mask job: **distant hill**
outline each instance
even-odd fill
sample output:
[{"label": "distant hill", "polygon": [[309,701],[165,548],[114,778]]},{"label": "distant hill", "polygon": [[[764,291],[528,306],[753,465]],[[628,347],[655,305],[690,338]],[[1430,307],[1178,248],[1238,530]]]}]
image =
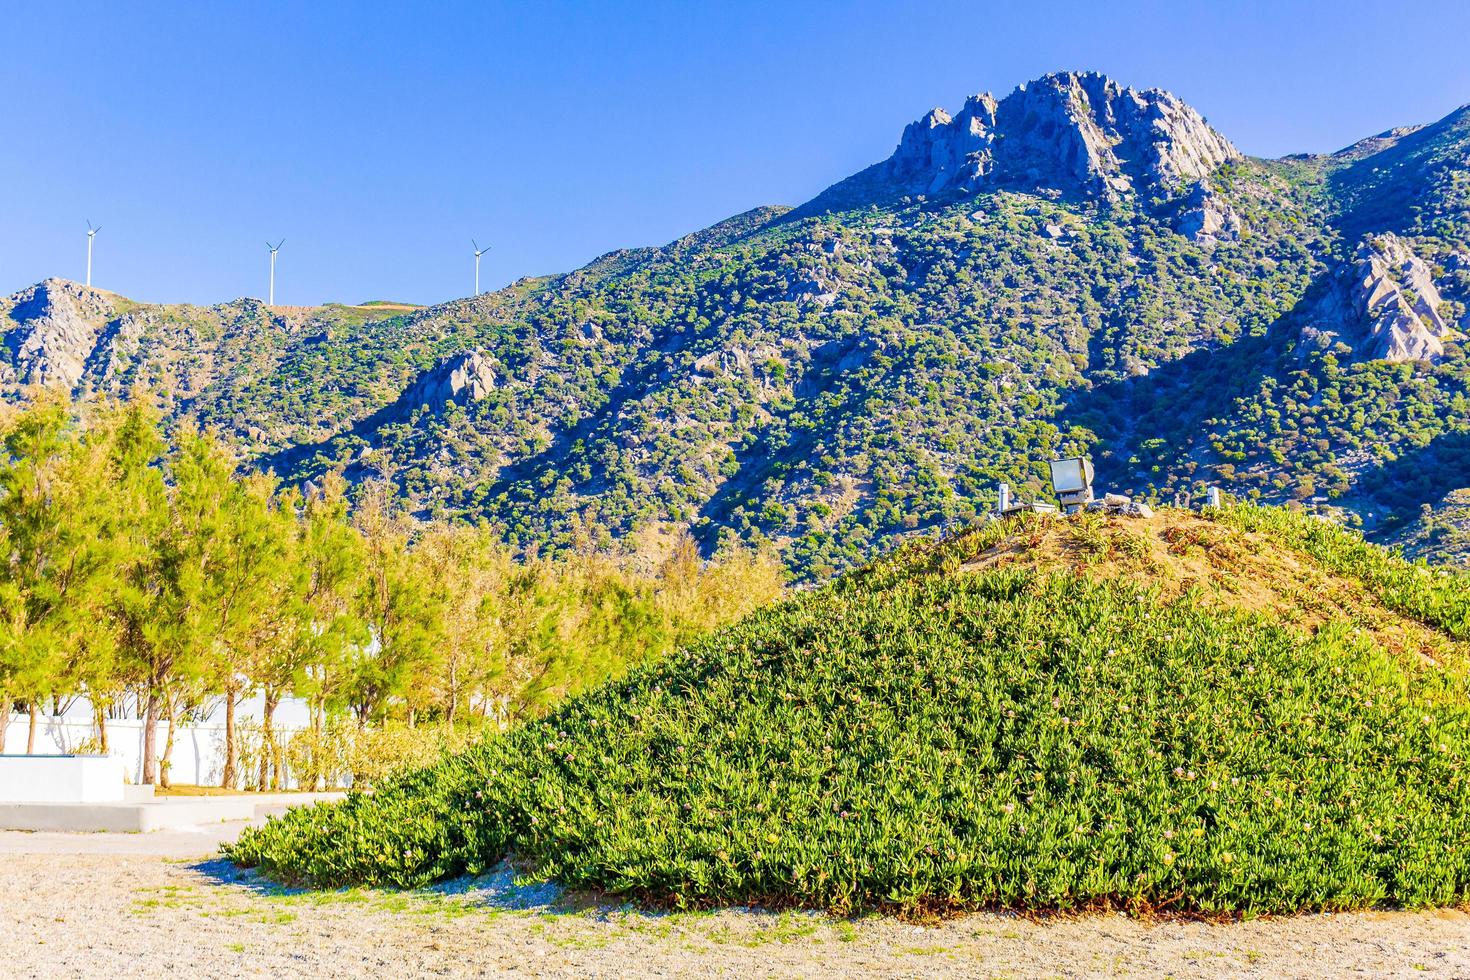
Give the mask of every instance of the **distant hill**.
[{"label": "distant hill", "polygon": [[1427,126],[1391,130],[1334,154],[1248,159],[1194,109],[1165,91],[1135,91],[1096,74],[1055,73],[1001,98],[973,96],[954,114],[935,109],[905,130],[893,155],[793,209],[761,207],[661,247],[615,251],[572,273],[522,281],[496,293],[408,311],[375,305],[272,310],[251,299],[211,307],[151,306],[53,279],[0,302],[0,391],[19,398],[26,383],[65,385],[81,396],[145,385],[164,391],[169,413],[219,429],[251,460],[298,481],[341,467],[351,480],[393,479],[424,513],[489,517],[522,545],[610,544],[647,524],[688,525],[709,550],[725,535],[776,542],[796,569],[820,579],[910,535],[964,521],[993,504],[997,480],[1043,496],[1047,456],[1089,452],[1109,488],[1165,498],[1216,483],[1237,494],[1333,512],[1385,539],[1411,531],[1424,506],[1470,484],[1470,374],[1464,341],[1470,322],[1470,107]]},{"label": "distant hill", "polygon": [[1470,577],[1413,566],[1323,521],[1274,509],[1237,508],[1202,516],[1167,508],[1151,519],[1029,516],[904,549],[825,588],[807,591],[483,745],[336,805],[298,810],[242,837],[229,856],[290,881],[411,885],[489,869],[511,854],[523,872],[584,889],[687,907],[742,903],[933,914],[987,907],[1237,913],[1460,904],[1470,898],[1470,812],[1463,804],[1470,774]]},{"label": "distant hill", "polygon": [[1406,555],[1446,565],[1470,566],[1470,487],[1449,492],[1435,504],[1425,504],[1421,510],[1420,519],[1407,527],[1394,538],[1394,543],[1401,546]]}]

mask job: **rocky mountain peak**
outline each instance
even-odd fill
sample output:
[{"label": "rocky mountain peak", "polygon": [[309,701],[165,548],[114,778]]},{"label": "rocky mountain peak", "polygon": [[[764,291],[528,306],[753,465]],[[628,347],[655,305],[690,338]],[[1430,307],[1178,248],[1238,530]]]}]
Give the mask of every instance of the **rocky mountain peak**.
[{"label": "rocky mountain peak", "polygon": [[1157,89],[1136,91],[1100,74],[1067,72],[1049,75],[1020,87],[998,105],[997,124],[1002,136],[1001,154],[1012,180],[1062,181],[1073,180],[1086,192],[1123,192],[1154,183],[1182,183],[1201,179],[1226,162],[1242,156],[1229,141],[1211,127],[1197,111],[1169,92]]},{"label": "rocky mountain peak", "polygon": [[841,208],[895,195],[977,191],[994,186],[1055,189],[1064,193],[1113,198],[1160,184],[1172,190],[1206,177],[1222,164],[1242,157],[1238,150],[1192,107],[1165,90],[1134,90],[1096,72],[1061,72],[1024,84],[1000,101],[987,93],[970,97],[957,115],[936,108],[906,128],[892,157],[833,187],[800,211],[806,213]]},{"label": "rocky mountain peak", "polygon": [[87,361],[108,321],[117,315],[112,294],[67,280],[50,278],[9,297],[8,323],[3,323],[5,344],[12,350],[9,382],[17,384],[73,387],[82,376]]},{"label": "rocky mountain peak", "polygon": [[1392,147],[1405,138],[1425,128],[1422,124],[1412,126],[1396,127],[1358,141],[1332,154],[1336,157],[1350,159],[1362,158]]},{"label": "rocky mountain peak", "polygon": [[922,193],[935,193],[951,186],[974,186],[988,175],[992,168],[997,102],[988,93],[969,98],[960,113],[952,118],[943,108],[936,108],[906,128],[887,168],[892,178],[912,188],[924,184]]}]

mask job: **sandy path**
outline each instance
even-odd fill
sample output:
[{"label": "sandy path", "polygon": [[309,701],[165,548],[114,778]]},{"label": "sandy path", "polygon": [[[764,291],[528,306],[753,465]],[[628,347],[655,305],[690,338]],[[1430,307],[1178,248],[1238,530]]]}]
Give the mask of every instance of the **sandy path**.
[{"label": "sandy path", "polygon": [[1064,976],[1314,977],[1347,975],[1470,978],[1470,916],[1463,912],[1350,914],[1215,925],[1192,923],[1145,924],[1119,916],[1093,916],[1037,923],[999,915],[977,915],[927,928],[877,918],[848,923],[820,916],[726,911],[715,914],[656,915],[614,910],[560,912],[546,906],[550,890],[515,887],[508,875],[457,888],[407,894],[387,892],[289,893],[200,855],[238,829],[225,826],[197,834],[55,836],[0,833],[0,972],[8,977],[183,976],[193,977],[328,976],[742,977],[765,976],[997,977]]}]

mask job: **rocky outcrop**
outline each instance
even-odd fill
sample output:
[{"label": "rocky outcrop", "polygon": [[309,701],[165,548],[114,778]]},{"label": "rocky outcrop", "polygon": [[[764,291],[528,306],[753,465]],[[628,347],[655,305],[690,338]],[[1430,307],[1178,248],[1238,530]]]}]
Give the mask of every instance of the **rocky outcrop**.
[{"label": "rocky outcrop", "polygon": [[[126,314],[107,323],[100,333],[85,366],[83,376],[78,385],[83,391],[90,387],[94,390],[112,389],[118,382],[128,361],[137,353],[141,339],[158,314],[154,310]],[[114,389],[115,394],[122,393]]]},{"label": "rocky outcrop", "polygon": [[911,192],[934,194],[949,188],[975,188],[993,174],[997,102],[988,93],[971,97],[957,116],[951,117],[944,109],[936,108],[904,130],[899,145],[884,167],[889,180]]},{"label": "rocky outcrop", "polygon": [[1227,162],[1242,158],[1238,150],[1191,107],[1167,91],[1129,89],[1098,73],[1052,73],[1023,86],[1001,101],[988,94],[971,97],[956,116],[937,108],[906,128],[891,158],[833,187],[797,212],[815,213],[898,195],[974,191],[993,186],[1055,189],[1062,192],[1113,198],[1160,185],[1171,191],[1188,182],[1199,181]]},{"label": "rocky outcrop", "polygon": [[748,373],[751,366],[751,359],[749,353],[743,349],[735,347],[710,352],[697,358],[694,363],[694,371],[697,376],[716,377],[723,375],[733,376]]},{"label": "rocky outcrop", "polygon": [[802,279],[791,286],[780,298],[785,301],[813,305],[824,309],[834,303],[839,296],[837,283],[815,276]]},{"label": "rocky outcrop", "polygon": [[1242,223],[1236,211],[1213,188],[1207,180],[1198,181],[1181,204],[1179,216],[1174,225],[1177,232],[1197,243],[1206,244],[1222,241],[1238,241],[1241,234]]},{"label": "rocky outcrop", "polygon": [[[1451,310],[1429,264],[1419,257],[1407,242],[1390,232],[1364,238],[1351,261],[1337,271],[1334,287],[1323,291],[1311,310],[1296,353],[1302,358],[1316,350],[1333,350],[1357,360],[1420,361],[1435,363],[1444,355],[1444,343],[1461,335],[1452,320]],[[1444,262],[1449,269],[1456,259],[1453,255]]]},{"label": "rocky outcrop", "polygon": [[1392,233],[1367,238],[1356,252],[1352,293],[1355,312],[1364,325],[1363,353],[1368,357],[1397,361],[1438,361],[1444,352],[1443,342],[1455,333],[1444,314],[1445,304],[1434,282],[1430,267],[1401,239]]},{"label": "rocky outcrop", "polygon": [[13,296],[4,340],[11,352],[11,384],[73,388],[81,378],[107,324],[116,314],[116,308],[106,293],[66,280],[48,279]]},{"label": "rocky outcrop", "polygon": [[399,403],[411,410],[427,405],[435,414],[441,414],[449,403],[465,405],[482,400],[495,390],[497,379],[491,360],[478,352],[469,351],[441,358],[434,367],[425,372],[403,395]]},{"label": "rocky outcrop", "polygon": [[1123,192],[1160,183],[1174,184],[1203,178],[1223,163],[1241,157],[1238,151],[1191,107],[1168,92],[1157,90],[1136,91],[1097,73],[1057,73],[1021,87],[997,106],[996,174],[1001,181],[1069,189],[1069,183],[1089,193]]}]

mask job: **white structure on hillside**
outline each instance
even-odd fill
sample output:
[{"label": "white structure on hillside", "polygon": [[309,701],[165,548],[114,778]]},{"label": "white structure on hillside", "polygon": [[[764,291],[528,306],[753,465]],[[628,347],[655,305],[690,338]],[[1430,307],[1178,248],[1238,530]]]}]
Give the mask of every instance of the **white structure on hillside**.
[{"label": "white structure on hillside", "polygon": [[92,284],[93,249],[95,236],[100,230],[100,226],[94,228],[88,219],[87,246],[86,284],[89,288]]},{"label": "white structure on hillside", "polygon": [[268,306],[274,306],[274,290],[276,259],[277,255],[284,242],[283,238],[274,245],[272,245],[267,241],[267,245],[269,252],[269,271]]},{"label": "white structure on hillside", "polygon": [[480,248],[477,243],[472,238],[475,271],[474,278],[474,296],[480,296],[480,262],[482,255],[490,251],[490,247]]},{"label": "white structure on hillside", "polygon": [[1082,509],[1093,500],[1093,485],[1094,471],[1090,460],[1083,457],[1052,460],[1050,465],[1053,488],[1064,512],[1070,514]]}]

